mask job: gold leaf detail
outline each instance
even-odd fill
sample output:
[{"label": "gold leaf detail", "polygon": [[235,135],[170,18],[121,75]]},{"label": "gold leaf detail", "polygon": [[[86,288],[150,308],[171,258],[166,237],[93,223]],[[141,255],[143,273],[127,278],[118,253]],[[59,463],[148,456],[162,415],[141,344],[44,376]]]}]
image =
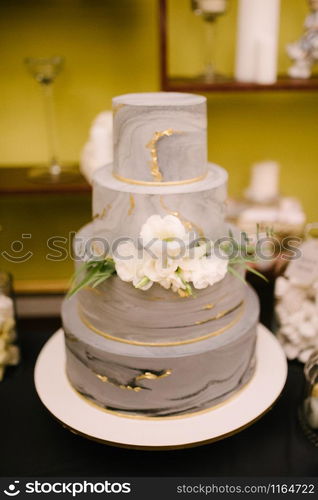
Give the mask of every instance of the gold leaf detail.
[{"label": "gold leaf detail", "polygon": [[155,132],[152,138],[146,146],[146,148],[150,149],[151,157],[152,158],[151,165],[151,173],[153,177],[156,181],[161,182],[163,179],[162,173],[160,171],[158,161],[158,157],[157,144],[159,140],[163,137],[168,137],[174,134],[179,134],[183,132],[173,130],[171,128],[163,131],[159,131]]},{"label": "gold leaf detail", "polygon": [[94,215],[93,220],[101,220],[105,218],[112,206],[110,205],[112,204],[109,204],[105,207],[104,207],[101,213],[98,213]]},{"label": "gold leaf detail", "polygon": [[205,307],[204,305],[202,309],[205,310],[210,310],[214,308],[215,306],[216,305],[212,303],[208,303],[210,304],[206,304]]},{"label": "gold leaf detail", "polygon": [[121,389],[130,391],[139,392],[146,388],[138,385],[137,386],[137,382],[144,379],[149,380],[154,380],[164,378],[172,374],[172,370],[165,370],[158,374],[148,371],[144,372],[137,376],[133,380],[132,385],[126,385],[118,383],[115,381],[110,379],[106,375],[102,375],[97,373],[94,373],[99,380],[104,383],[108,383],[112,385]]},{"label": "gold leaf detail", "polygon": [[205,320],[197,321],[196,320],[195,325],[199,325],[207,323],[211,321],[217,320],[222,318],[226,316],[240,308],[243,305],[244,301],[241,301],[240,303],[230,309],[221,311],[214,316]]},{"label": "gold leaf detail", "polygon": [[200,237],[204,238],[205,237],[203,229],[192,221],[190,221],[181,215],[180,212],[172,210],[166,205],[164,201],[163,196],[160,196],[160,203],[163,209],[168,213],[178,218],[183,224],[185,228],[189,231],[193,230],[192,229],[196,231]]},{"label": "gold leaf detail", "polygon": [[172,370],[168,370],[170,369],[163,371],[162,373],[158,375],[152,372],[146,372],[136,377],[135,376],[135,381],[139,381],[145,379],[150,380],[154,380],[167,377],[168,376],[172,374]]},{"label": "gold leaf detail", "polygon": [[113,116],[115,116],[118,111],[122,108],[126,106],[126,104],[122,103],[120,103],[116,105],[113,105],[112,109],[113,113]]},{"label": "gold leaf detail", "polygon": [[130,201],[130,207],[128,211],[128,216],[132,215],[133,212],[135,207],[135,200],[133,195],[131,194],[129,199]]}]

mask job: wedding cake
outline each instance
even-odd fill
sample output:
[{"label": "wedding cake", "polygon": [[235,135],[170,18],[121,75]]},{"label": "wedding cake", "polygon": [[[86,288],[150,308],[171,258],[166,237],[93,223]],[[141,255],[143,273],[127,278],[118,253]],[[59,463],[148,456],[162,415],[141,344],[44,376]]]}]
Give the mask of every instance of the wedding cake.
[{"label": "wedding cake", "polygon": [[222,245],[228,236],[225,215],[227,172],[218,166],[207,162],[206,125],[206,98],[198,95],[160,92],[122,95],[113,99],[114,162],[96,171],[93,182],[93,221],[76,234],[74,246],[77,265],[77,293],[65,299],[62,312],[65,335],[67,377],[74,389],[88,400],[109,411],[143,417],[164,417],[189,414],[213,407],[235,394],[251,379],[255,366],[256,329],[259,315],[259,305],[255,294],[242,278],[244,273],[237,264],[232,264]]}]

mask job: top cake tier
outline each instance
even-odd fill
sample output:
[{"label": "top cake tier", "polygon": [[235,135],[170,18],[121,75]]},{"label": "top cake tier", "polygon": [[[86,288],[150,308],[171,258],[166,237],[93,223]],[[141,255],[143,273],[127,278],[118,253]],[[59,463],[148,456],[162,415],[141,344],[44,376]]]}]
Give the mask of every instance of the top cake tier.
[{"label": "top cake tier", "polygon": [[196,182],[203,179],[207,173],[206,112],[206,97],[183,93],[165,92],[150,93],[127,94],[113,98],[114,142],[114,159],[113,174],[119,180],[133,184],[158,185]]}]

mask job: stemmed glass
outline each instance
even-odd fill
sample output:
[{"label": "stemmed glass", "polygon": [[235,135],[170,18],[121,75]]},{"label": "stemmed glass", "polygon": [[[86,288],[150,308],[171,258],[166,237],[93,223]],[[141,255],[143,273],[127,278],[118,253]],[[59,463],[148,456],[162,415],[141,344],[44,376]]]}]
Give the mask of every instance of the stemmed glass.
[{"label": "stemmed glass", "polygon": [[217,73],[215,69],[214,59],[216,40],[216,22],[219,16],[225,13],[227,8],[227,0],[191,0],[192,9],[196,15],[201,16],[204,22],[205,32],[205,67],[203,77],[207,83],[212,83],[216,81],[221,81],[226,79],[225,77]]},{"label": "stemmed glass", "polygon": [[46,183],[57,183],[70,182],[76,179],[79,174],[74,169],[66,168],[62,166],[58,157],[58,144],[57,131],[55,117],[53,90],[53,85],[56,78],[63,68],[64,60],[63,56],[55,56],[51,57],[42,57],[38,58],[32,57],[27,57],[24,61],[28,70],[32,76],[40,85],[43,93],[47,136],[49,158],[48,165],[42,168],[35,168],[30,170],[30,176],[34,181]]}]

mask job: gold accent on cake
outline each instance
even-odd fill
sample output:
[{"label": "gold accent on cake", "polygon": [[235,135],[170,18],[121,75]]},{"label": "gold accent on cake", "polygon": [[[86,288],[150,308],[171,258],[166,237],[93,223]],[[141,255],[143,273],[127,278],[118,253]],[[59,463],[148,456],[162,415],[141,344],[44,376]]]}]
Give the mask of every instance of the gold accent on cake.
[{"label": "gold accent on cake", "polygon": [[183,132],[180,132],[170,128],[163,131],[159,131],[155,132],[152,138],[146,146],[146,148],[150,149],[151,157],[152,158],[151,165],[151,173],[155,181],[161,182],[163,179],[162,173],[160,171],[158,161],[158,157],[157,144],[160,139],[164,137],[168,137],[174,134],[179,134]]},{"label": "gold accent on cake", "polygon": [[126,104],[122,103],[118,103],[120,104],[113,105],[112,110],[114,116],[121,108],[122,108],[126,106]]},{"label": "gold accent on cake", "polygon": [[[182,413],[181,415],[165,416],[152,416],[132,414],[127,413],[114,410],[110,410],[101,406],[96,403],[91,399],[81,393],[72,383],[67,373],[66,372],[66,377],[71,388],[75,393],[87,403],[93,407],[103,412],[120,417],[125,418],[137,420],[151,420],[155,421],[168,420],[176,420],[193,417],[207,413],[217,409],[225,405],[234,399],[242,393],[250,384],[253,380],[255,376],[255,369],[250,379],[235,392],[227,398],[211,407],[196,411],[187,413]],[[273,406],[271,404],[270,408]]]},{"label": "gold accent on cake", "polygon": [[104,383],[108,383],[112,385],[121,389],[130,391],[139,392],[145,389],[143,386],[137,385],[137,382],[145,379],[148,380],[155,380],[159,379],[164,378],[172,374],[172,370],[168,369],[169,370],[163,370],[159,375],[153,372],[147,371],[142,373],[134,378],[132,384],[127,385],[118,383],[111,379],[107,375],[103,375],[93,372],[100,381]]},{"label": "gold accent on cake", "polygon": [[144,380],[142,379],[153,380],[163,378],[164,378],[171,375],[172,374],[172,370],[168,369],[169,370],[165,370],[159,375],[158,375],[152,372],[145,372],[142,374],[136,377],[135,376],[135,381]]},{"label": "gold accent on cake", "polygon": [[204,320],[198,321],[195,322],[195,325],[199,325],[207,323],[211,321],[217,320],[222,318],[235,311],[240,308],[243,304],[244,301],[241,301],[240,303],[230,309],[221,311],[215,315],[216,316]]},{"label": "gold accent on cake", "polygon": [[133,195],[131,193],[130,195],[129,200],[130,203],[130,207],[128,211],[128,216],[132,215],[133,212],[135,208],[135,200]]},{"label": "gold accent on cake", "polygon": [[220,335],[233,326],[239,321],[243,314],[245,305],[243,300],[242,306],[239,310],[237,316],[223,327],[216,330],[205,335],[199,337],[177,342],[163,342],[161,343],[136,341],[124,339],[103,331],[95,327],[85,316],[84,312],[79,308],[78,313],[82,323],[95,333],[104,337],[105,338],[119,342],[131,345],[147,346],[156,347],[163,347],[183,345],[195,343],[204,340],[208,339],[212,337]]},{"label": "gold accent on cake", "polygon": [[204,238],[205,237],[203,229],[192,221],[190,221],[184,217],[177,211],[175,211],[169,208],[164,201],[162,194],[160,197],[160,204],[163,209],[168,213],[178,218],[183,224],[188,231],[191,231],[192,229],[196,231],[200,237]]},{"label": "gold accent on cake", "polygon": [[107,206],[103,208],[102,212],[100,213],[98,213],[93,216],[93,220],[101,220],[105,218],[109,211],[112,207],[111,204],[107,204]]},{"label": "gold accent on cake", "polygon": [[149,181],[142,181],[125,177],[113,172],[113,174],[112,172],[113,177],[122,182],[123,182],[134,185],[149,186],[176,186],[181,185],[190,184],[201,181],[205,179],[207,175],[207,173],[204,174],[200,176],[193,178],[176,181],[167,181],[163,182]]},{"label": "gold accent on cake", "polygon": [[138,386],[134,386],[128,385],[118,384],[112,381],[106,376],[95,373],[96,377],[102,382],[104,383],[108,383],[115,386],[116,387],[121,388],[119,389],[131,390],[135,392],[140,392],[143,388]]},{"label": "gold accent on cake", "polygon": [[212,303],[208,303],[210,304],[205,304],[207,305],[203,306],[202,310],[210,310],[214,308],[215,306],[216,305]]}]

